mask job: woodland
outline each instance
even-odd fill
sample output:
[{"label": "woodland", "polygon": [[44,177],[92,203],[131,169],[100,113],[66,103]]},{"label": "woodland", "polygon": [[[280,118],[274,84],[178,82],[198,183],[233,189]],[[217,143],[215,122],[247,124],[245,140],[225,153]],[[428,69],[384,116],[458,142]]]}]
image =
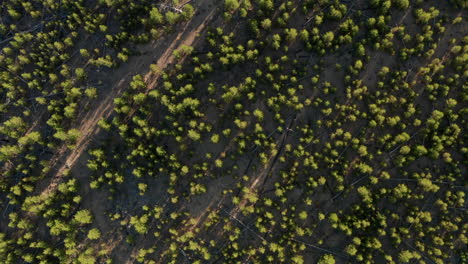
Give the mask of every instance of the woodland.
[{"label": "woodland", "polygon": [[0,0],[0,263],[77,264],[123,263],[162,264],[266,263],[317,264],[353,263],[380,264],[412,263],[423,264],[468,263],[467,167],[468,163],[467,127],[468,107],[468,0],[31,0]]}]

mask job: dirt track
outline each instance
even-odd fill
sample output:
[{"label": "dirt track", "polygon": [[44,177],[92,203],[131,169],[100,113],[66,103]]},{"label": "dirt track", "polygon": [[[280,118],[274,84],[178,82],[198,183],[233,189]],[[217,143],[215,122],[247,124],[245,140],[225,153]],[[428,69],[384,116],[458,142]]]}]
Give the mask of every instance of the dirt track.
[{"label": "dirt track", "polygon": [[[86,183],[88,174],[82,172],[87,172],[86,163],[87,151],[93,141],[99,138],[100,129],[98,122],[111,116],[114,108],[114,99],[118,97],[126,90],[134,75],[139,74],[143,76],[147,86],[146,92],[157,88],[159,75],[151,72],[149,66],[156,63],[162,71],[174,62],[173,51],[183,45],[196,45],[200,35],[204,33],[209,22],[215,17],[217,9],[215,2],[209,10],[205,7],[211,6],[212,0],[202,0],[198,1],[189,1],[196,11],[192,19],[179,25],[170,34],[148,44],[139,46],[138,50],[144,55],[131,57],[128,62],[108,72],[94,73],[99,75],[100,80],[105,85],[99,92],[99,97],[87,103],[86,111],[82,111],[75,121],[73,127],[79,130],[81,134],[74,149],[68,149],[66,144],[61,144],[50,160],[52,175],[39,184],[39,195],[46,195],[55,191],[61,181],[65,170],[69,169],[82,182]],[[114,252],[122,241],[122,237],[116,237],[104,212],[105,204],[92,202],[98,199],[106,199],[106,193],[94,194],[84,195],[83,203],[92,211],[95,218],[95,224],[103,233],[104,248],[123,261],[131,261],[131,257],[124,253]],[[82,192],[86,193],[90,192],[87,183]],[[81,248],[85,245],[78,245],[77,248]],[[131,114],[138,109],[132,109]]]},{"label": "dirt track", "polygon": [[[97,124],[102,119],[108,118],[111,114],[114,106],[113,101],[117,97],[126,89],[134,75],[139,74],[144,75],[144,79],[147,84],[147,92],[157,87],[159,76],[149,71],[149,65],[154,64],[158,65],[162,71],[174,61],[173,51],[182,45],[186,45],[190,46],[196,43],[196,37],[204,31],[208,21],[213,18],[216,8],[212,8],[207,12],[197,12],[190,21],[186,22],[176,29],[175,33],[138,48],[145,51],[143,56],[133,57],[126,63],[105,76],[108,77],[101,81],[108,84],[108,88],[104,89],[100,93],[99,97],[90,104],[89,110],[80,114],[76,121],[77,129],[82,133],[76,144],[76,148],[69,150],[65,144],[62,144],[51,159],[51,165],[55,173],[47,180],[51,180],[40,194],[46,194],[55,190],[65,169],[69,168],[79,172],[79,168],[75,168],[79,158],[87,149],[89,144],[98,133],[100,129]],[[212,0],[203,0],[199,1],[191,1],[191,3],[197,11],[208,4]]]}]

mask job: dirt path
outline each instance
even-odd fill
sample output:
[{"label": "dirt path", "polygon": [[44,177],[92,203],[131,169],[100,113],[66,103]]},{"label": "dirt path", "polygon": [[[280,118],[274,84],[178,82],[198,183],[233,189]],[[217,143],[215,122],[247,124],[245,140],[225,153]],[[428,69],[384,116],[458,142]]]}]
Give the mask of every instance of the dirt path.
[{"label": "dirt path", "polygon": [[[97,124],[102,118],[106,118],[110,116],[114,106],[112,101],[126,89],[134,74],[145,74],[145,81],[147,84],[147,91],[155,88],[159,79],[159,75],[149,72],[149,65],[155,62],[163,71],[167,65],[174,62],[173,51],[182,45],[191,45],[195,43],[197,37],[206,27],[207,23],[214,15],[216,8],[212,8],[208,13],[198,13],[189,21],[184,24],[181,29],[175,28],[177,33],[143,46],[142,50],[150,50],[152,54],[146,54],[142,56],[130,58],[129,62],[114,70],[103,82],[113,84],[109,92],[102,97],[95,100],[90,106],[90,110],[79,118],[79,124],[77,129],[82,133],[76,143],[76,148],[70,151],[64,143],[60,147],[51,159],[51,166],[56,168],[54,175],[47,180],[51,181],[46,185],[47,187],[40,193],[45,195],[55,190],[59,182],[64,171],[68,168],[74,168],[78,159],[84,152],[93,138],[100,130]],[[203,0],[190,2],[197,12],[203,7],[208,5],[211,0]]]},{"label": "dirt path", "polygon": [[[62,178],[63,172],[67,169],[71,169],[73,173],[80,177],[86,177],[87,173],[81,173],[87,169],[81,157],[85,154],[89,145],[100,131],[98,123],[102,118],[107,118],[111,116],[114,108],[113,100],[121,94],[127,87],[135,74],[142,74],[147,85],[146,93],[157,87],[160,75],[159,73],[154,73],[149,70],[150,64],[156,64],[162,71],[175,62],[175,58],[172,52],[182,45],[192,46],[197,44],[198,37],[204,33],[207,28],[208,23],[215,17],[217,9],[216,6],[218,2],[214,3],[212,7],[203,12],[214,0],[202,0],[198,1],[189,1],[196,11],[192,19],[175,28],[175,32],[152,43],[137,48],[145,55],[130,58],[129,62],[114,70],[103,83],[111,84],[107,91],[89,105],[89,110],[77,118],[77,129],[82,133],[76,143],[76,148],[70,151],[64,143],[52,157],[51,162],[54,173],[44,183],[41,194],[46,195],[55,191]],[[107,250],[117,255],[117,258],[123,261],[131,261],[132,255],[121,251],[121,238],[115,238],[103,241]],[[112,223],[96,223],[99,226],[108,225]],[[90,208],[92,212],[98,211],[97,208]],[[130,115],[136,111],[136,108],[131,111]],[[103,237],[110,238],[105,233]],[[95,212],[101,214],[105,212]]]},{"label": "dirt path", "polygon": [[[149,71],[144,75],[144,80],[147,85],[145,92],[146,95],[157,86],[160,79],[161,73],[167,66],[171,65],[175,62],[175,58],[173,52],[183,45],[192,46],[196,44],[197,38],[206,28],[208,22],[212,20],[216,12],[216,8],[212,7],[209,12],[204,12],[196,14],[190,22],[184,25],[172,39],[167,46],[162,49],[163,53],[159,56],[154,64],[162,71],[156,73]],[[193,3],[195,10],[199,10],[203,7],[208,5],[214,0],[201,0],[194,3]],[[135,106],[130,112],[126,119],[128,120],[132,118],[137,109]],[[177,62],[181,63],[185,60],[186,56],[184,56]],[[193,1],[188,0],[187,3]]]}]

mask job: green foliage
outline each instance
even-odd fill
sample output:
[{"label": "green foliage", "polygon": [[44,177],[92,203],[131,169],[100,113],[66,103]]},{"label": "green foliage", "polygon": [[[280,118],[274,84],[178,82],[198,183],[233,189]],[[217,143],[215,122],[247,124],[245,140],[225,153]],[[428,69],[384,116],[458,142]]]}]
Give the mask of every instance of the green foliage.
[{"label": "green foliage", "polygon": [[185,45],[181,45],[177,50],[174,50],[173,55],[178,59],[182,58],[182,57],[190,55],[193,52],[194,48],[190,46]]},{"label": "green foliage", "polygon": [[83,253],[79,255],[77,259],[79,264],[94,264],[96,263],[96,259],[93,255],[93,251],[90,247],[90,249],[88,249]]},{"label": "green foliage", "polygon": [[12,145],[2,145],[4,146],[0,146],[0,161],[6,161],[11,159],[20,154],[21,150],[18,146]]},{"label": "green foliage", "polygon": [[427,11],[423,10],[425,9],[419,8],[421,9],[416,9],[414,13],[417,21],[420,23],[426,24],[430,21],[429,20],[434,18],[438,16],[440,12],[439,11],[433,7],[432,7]]},{"label": "green foliage", "polygon": [[96,228],[92,228],[94,229],[90,229],[87,236],[89,239],[94,240],[99,239],[101,236],[101,232]]},{"label": "green foliage", "polygon": [[409,6],[409,0],[393,0],[392,3],[393,4],[398,8],[403,10],[408,8]]},{"label": "green foliage", "polygon": [[9,119],[3,123],[4,124],[0,126],[0,133],[13,138],[19,138],[25,131],[26,133],[26,124],[21,117],[15,116]]},{"label": "green foliage", "polygon": [[192,129],[191,128],[188,132],[188,136],[191,140],[196,141],[200,140],[200,135],[196,130]]},{"label": "green foliage", "polygon": [[85,90],[85,92],[86,96],[91,99],[95,99],[97,96],[97,89],[93,87],[90,87]]},{"label": "green foliage", "polygon": [[[131,246],[139,250],[119,257],[119,261],[145,263],[213,262],[230,263],[304,263],[311,262],[396,263],[464,261],[466,192],[464,192],[467,148],[464,143],[467,39],[462,33],[467,24],[458,0],[451,6],[431,1],[372,0],[367,3],[322,0],[316,1],[226,0],[223,7],[197,5],[176,0],[167,2],[109,0],[91,1],[6,1],[0,21],[0,111],[2,118],[0,125],[0,204],[5,228],[0,235],[0,263],[110,263],[119,248]],[[112,234],[87,226],[94,220],[88,205],[106,210],[98,226],[110,225]],[[220,15],[225,18],[223,25],[215,25]],[[143,241],[159,241],[155,247]],[[206,241],[208,231],[217,233]],[[192,21],[196,8],[200,16]],[[310,249],[323,255],[307,254]]]},{"label": "green foliage", "polygon": [[130,224],[134,226],[135,230],[140,234],[144,234],[148,232],[148,226],[146,225],[149,219],[148,215],[145,214],[140,217],[136,217],[136,216],[130,218]]},{"label": "green foliage", "polygon": [[261,22],[262,29],[263,27],[265,30],[269,30],[271,28],[272,24],[271,20],[267,18],[265,19]]},{"label": "green foliage", "polygon": [[171,25],[173,25],[180,21],[181,16],[182,17],[179,13],[171,12],[173,11],[169,11],[165,13],[165,20]]},{"label": "green foliage", "polygon": [[91,224],[92,222],[92,216],[89,210],[85,209],[79,211],[74,215],[74,219],[77,223],[82,224]]},{"label": "green foliage", "polygon": [[36,131],[29,133],[26,135],[18,139],[18,143],[21,145],[30,145],[36,143],[40,143],[40,142],[42,138],[40,132]]},{"label": "green foliage", "polygon": [[218,134],[214,134],[211,138],[211,141],[214,143],[218,143],[219,141],[219,135]]},{"label": "green foliage", "polygon": [[334,255],[328,254],[326,254],[321,256],[318,262],[318,264],[335,264],[336,262],[333,256]]},{"label": "green foliage", "polygon": [[79,130],[75,129],[71,129],[66,132],[62,131],[57,131],[54,135],[54,137],[66,143],[68,147],[73,148],[74,148],[75,144],[80,137],[81,137],[81,133]]},{"label": "green foliage", "polygon": [[79,80],[84,80],[86,77],[86,73],[83,68],[76,68],[75,71],[76,78]]},{"label": "green foliage", "polygon": [[240,6],[239,2],[236,0],[225,0],[224,2],[224,6],[226,11],[232,11],[237,10]]},{"label": "green foliage", "polygon": [[295,28],[291,28],[289,29],[285,29],[286,38],[285,36],[285,38],[287,42],[293,42],[297,37],[298,33],[296,29]]},{"label": "green foliage", "polygon": [[193,16],[195,12],[194,7],[189,4],[185,4],[182,9],[183,10],[183,14],[182,15],[185,20],[188,20],[193,17]]},{"label": "green foliage", "polygon": [[331,46],[332,43],[334,39],[334,33],[330,31],[328,32],[326,32],[323,36],[323,40],[326,46]]},{"label": "green foliage", "polygon": [[163,24],[164,22],[164,17],[160,12],[158,8],[154,7],[153,7],[150,12],[149,15],[150,13],[149,19],[152,24],[156,25]]},{"label": "green foliage", "polygon": [[406,250],[404,251],[403,251],[399,254],[398,258],[401,263],[408,263],[413,259],[419,259],[421,258],[419,254]]}]

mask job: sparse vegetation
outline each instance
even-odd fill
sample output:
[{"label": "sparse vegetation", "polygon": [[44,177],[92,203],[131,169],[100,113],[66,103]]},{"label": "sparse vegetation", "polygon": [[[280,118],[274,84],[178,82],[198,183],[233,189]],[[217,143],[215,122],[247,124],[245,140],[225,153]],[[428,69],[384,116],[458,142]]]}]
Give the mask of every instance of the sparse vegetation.
[{"label": "sparse vegetation", "polygon": [[466,107],[468,42],[465,1],[411,1],[405,0],[337,1],[333,0],[277,1],[268,0],[178,1],[120,1],[6,0],[0,6],[0,263],[385,263],[467,263],[467,184]]}]

